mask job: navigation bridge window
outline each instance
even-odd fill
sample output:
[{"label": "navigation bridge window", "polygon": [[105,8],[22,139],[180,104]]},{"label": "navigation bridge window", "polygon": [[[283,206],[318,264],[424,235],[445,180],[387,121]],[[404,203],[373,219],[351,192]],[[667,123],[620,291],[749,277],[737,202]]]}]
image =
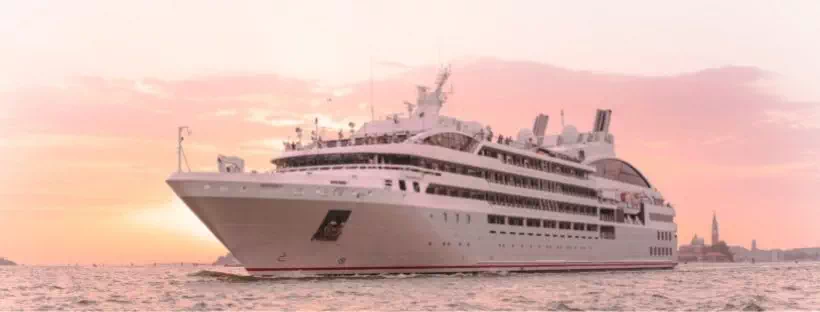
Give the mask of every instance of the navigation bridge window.
[{"label": "navigation bridge window", "polygon": [[478,141],[466,135],[458,133],[439,133],[428,137],[423,140],[424,144],[439,146],[459,151],[468,152],[472,152],[478,144]]},{"label": "navigation bridge window", "polygon": [[600,177],[631,184],[648,188],[650,188],[650,185],[646,178],[632,166],[626,162],[616,159],[603,159],[592,162],[590,165],[596,167],[597,171],[593,174]]}]

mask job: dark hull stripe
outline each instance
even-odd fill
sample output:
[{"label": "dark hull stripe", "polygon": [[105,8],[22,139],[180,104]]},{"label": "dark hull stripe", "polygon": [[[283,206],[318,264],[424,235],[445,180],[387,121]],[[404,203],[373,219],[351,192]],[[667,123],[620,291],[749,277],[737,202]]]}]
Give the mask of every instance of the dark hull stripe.
[{"label": "dark hull stripe", "polygon": [[471,269],[510,268],[556,268],[577,267],[584,268],[595,267],[618,268],[628,268],[645,267],[649,268],[664,267],[673,267],[677,265],[677,262],[613,262],[591,263],[583,262],[585,263],[516,263],[494,264],[463,265],[449,266],[373,266],[351,267],[290,267],[268,268],[245,268],[248,272],[279,271],[362,271],[383,270],[387,271],[394,270],[431,270],[454,269],[458,270]]}]

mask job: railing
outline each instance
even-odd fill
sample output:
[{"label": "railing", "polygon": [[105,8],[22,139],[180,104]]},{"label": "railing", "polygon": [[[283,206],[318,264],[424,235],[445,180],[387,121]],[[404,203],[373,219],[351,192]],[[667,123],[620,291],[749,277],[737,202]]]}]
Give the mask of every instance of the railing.
[{"label": "railing", "polygon": [[600,220],[602,221],[613,222],[617,222],[615,216],[605,215],[601,214],[603,215],[600,215]]},{"label": "railing", "polygon": [[399,136],[388,136],[360,137],[352,139],[344,139],[324,141],[317,141],[305,146],[299,146],[294,142],[286,143],[285,151],[293,151],[308,150],[318,148],[332,148],[365,145],[372,145],[393,144],[402,143],[407,140],[408,136],[401,135]]},{"label": "railing", "polygon": [[353,169],[376,169],[381,170],[385,169],[390,170],[400,170],[409,171],[440,176],[441,174],[437,172],[420,169],[416,166],[402,165],[372,164],[350,164],[346,165],[338,165],[314,166],[277,169],[271,173],[305,172],[322,171],[332,170]]}]

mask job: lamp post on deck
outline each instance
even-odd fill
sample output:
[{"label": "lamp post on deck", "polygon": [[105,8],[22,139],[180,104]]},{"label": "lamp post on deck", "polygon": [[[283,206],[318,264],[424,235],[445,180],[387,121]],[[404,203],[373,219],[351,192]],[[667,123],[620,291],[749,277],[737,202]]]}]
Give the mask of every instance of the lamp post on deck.
[{"label": "lamp post on deck", "polygon": [[[182,173],[181,167],[182,161],[185,156],[184,153],[183,146],[182,148],[182,143],[184,139],[183,131],[186,131],[187,135],[192,135],[192,133],[189,127],[187,126],[179,126],[178,129],[178,172]],[[186,166],[188,166],[187,160],[187,157],[185,160]],[[190,168],[188,167],[189,172]]]}]

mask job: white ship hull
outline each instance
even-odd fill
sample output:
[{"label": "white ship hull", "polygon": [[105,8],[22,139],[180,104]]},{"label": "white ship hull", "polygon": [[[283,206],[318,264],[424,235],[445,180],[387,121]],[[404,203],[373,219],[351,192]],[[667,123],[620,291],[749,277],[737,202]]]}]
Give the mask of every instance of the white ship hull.
[{"label": "white ship hull", "polygon": [[[287,175],[178,173],[171,176],[167,181],[177,194],[244,266],[250,274],[258,276],[277,275],[288,272],[315,274],[439,273],[444,272],[612,270],[617,269],[669,269],[677,264],[672,256],[664,257],[650,256],[646,247],[657,243],[654,239],[655,229],[625,226],[619,227],[618,240],[603,239],[596,233],[487,224],[487,212],[497,213],[509,210],[510,214],[522,215],[521,208],[491,207],[485,202],[466,199],[437,198],[430,200],[431,195],[347,186],[312,185],[285,182],[294,178]],[[349,216],[336,242],[312,239],[331,210],[349,211]],[[528,216],[553,217],[550,212],[527,212]],[[568,235],[574,238],[553,237],[552,234]]]},{"label": "white ship hull", "polygon": [[419,85],[416,104],[409,104],[406,118],[393,117],[385,120],[372,120],[354,132],[353,122],[347,139],[340,130],[337,140],[323,140],[317,118],[308,144],[302,144],[303,128],[295,128],[298,141],[286,142],[282,154],[271,160],[276,169],[265,174],[244,173],[244,160],[237,157],[218,157],[219,173],[182,173],[184,127],[178,128],[178,172],[168,179],[169,185],[251,274],[263,276],[286,272],[314,274],[353,274],[506,271],[546,271],[674,268],[676,261],[677,226],[674,222],[675,210],[634,166],[614,156],[614,137],[609,131],[611,110],[598,110],[592,131],[580,134],[574,126],[566,126],[558,136],[544,136],[549,116],[538,114],[531,130],[521,128],[517,138],[499,135],[494,139],[490,126],[439,115],[447,97],[442,88],[451,73],[445,68],[437,77],[434,90]]}]

